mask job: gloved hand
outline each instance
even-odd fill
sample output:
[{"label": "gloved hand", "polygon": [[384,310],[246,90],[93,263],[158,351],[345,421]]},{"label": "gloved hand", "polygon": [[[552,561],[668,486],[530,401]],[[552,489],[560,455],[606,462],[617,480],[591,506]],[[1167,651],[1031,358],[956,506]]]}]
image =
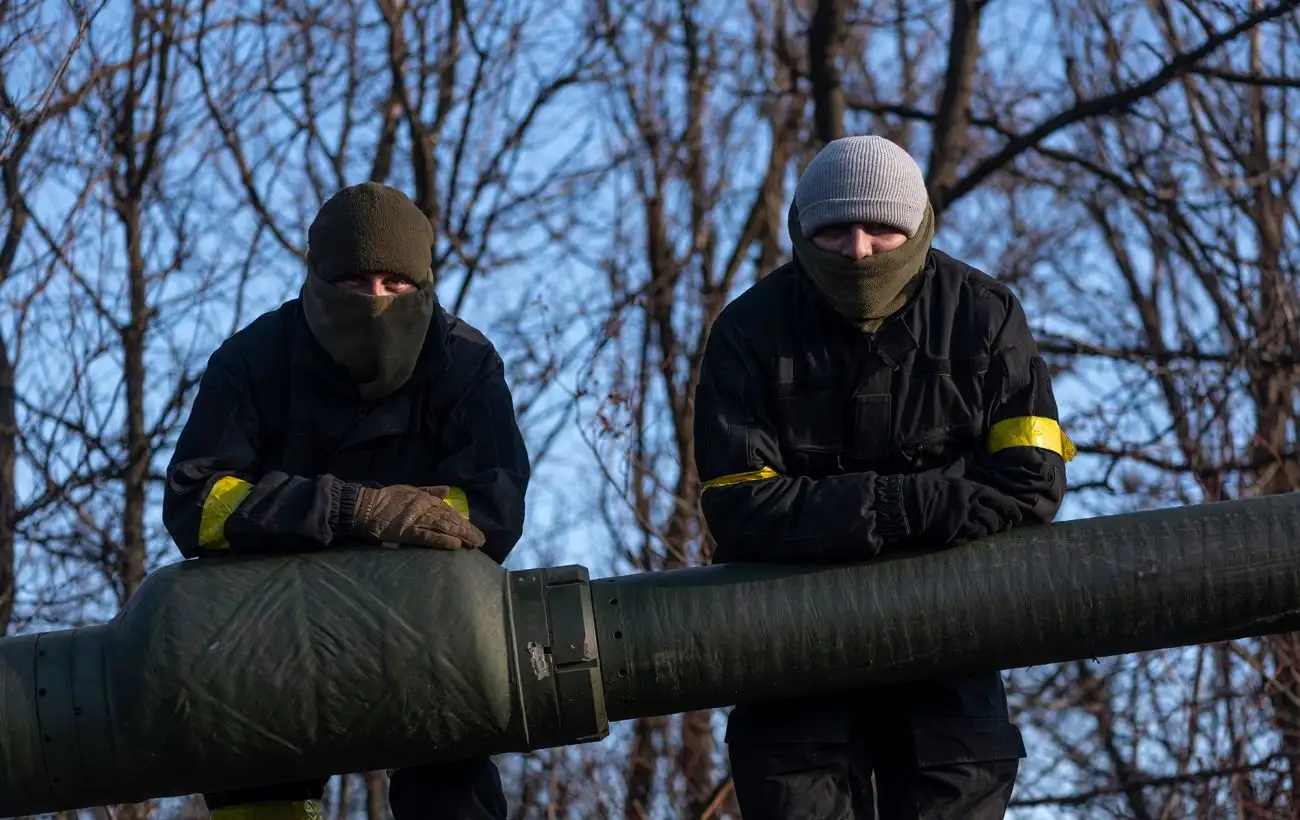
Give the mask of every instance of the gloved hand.
[{"label": "gloved hand", "polygon": [[447,497],[447,487],[418,488],[408,485],[394,485],[380,488],[359,488],[351,532],[369,540],[440,549],[475,549],[484,545],[485,537],[481,531],[442,500]]},{"label": "gloved hand", "polygon": [[936,548],[948,547],[1006,530],[1020,523],[1023,517],[1016,504],[1001,494],[976,482],[943,475],[946,470],[914,474],[897,474],[878,477],[874,505],[877,516],[877,531],[886,545],[918,542]]},{"label": "gloved hand", "polygon": [[1003,494],[975,482],[922,474],[902,476],[902,492],[904,512],[912,538],[937,547],[952,546],[1004,531],[1021,523],[1023,516],[1018,506]]}]

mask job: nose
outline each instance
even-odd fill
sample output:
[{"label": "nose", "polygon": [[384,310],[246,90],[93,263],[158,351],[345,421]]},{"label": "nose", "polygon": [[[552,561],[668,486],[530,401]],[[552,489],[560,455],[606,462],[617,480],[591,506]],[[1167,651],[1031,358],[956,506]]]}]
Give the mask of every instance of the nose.
[{"label": "nose", "polygon": [[844,255],[854,260],[859,260],[871,256],[873,252],[872,236],[860,226],[854,226],[845,238]]},{"label": "nose", "polygon": [[364,294],[375,297],[386,295],[386,289],[382,280],[377,277],[364,277],[361,289]]}]

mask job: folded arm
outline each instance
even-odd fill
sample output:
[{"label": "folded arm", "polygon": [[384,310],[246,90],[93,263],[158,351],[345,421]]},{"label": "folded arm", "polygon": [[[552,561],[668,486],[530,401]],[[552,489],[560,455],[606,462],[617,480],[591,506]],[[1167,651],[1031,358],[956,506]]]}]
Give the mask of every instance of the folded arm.
[{"label": "folded arm", "polygon": [[1057,515],[1065,489],[1064,462],[1073,457],[1073,446],[1061,431],[1050,379],[1018,303],[1012,298],[1006,318],[995,337],[985,411],[990,430],[982,450],[973,452],[946,468],[917,475],[882,475],[872,472],[849,473],[818,479],[785,475],[776,427],[764,399],[756,362],[743,341],[722,330],[709,336],[696,401],[695,433],[697,470],[703,483],[702,512],[719,549],[733,559],[763,561],[864,560],[891,546],[914,543],[940,548],[1010,528],[1017,523],[1048,523]]},{"label": "folded arm", "polygon": [[218,350],[210,359],[188,419],[181,432],[167,472],[163,503],[163,523],[184,556],[190,559],[207,553],[226,551],[300,551],[329,545],[345,526],[341,520],[354,506],[358,487],[328,475],[311,478],[263,470],[258,450],[258,419],[250,392],[250,380],[237,361]]},{"label": "folded arm", "polygon": [[731,560],[764,561],[834,561],[866,559],[906,530],[901,517],[901,498],[880,497],[877,475],[869,472],[851,473],[818,479],[785,475],[777,431],[763,397],[757,365],[742,341],[716,329],[707,342],[696,399],[695,438],[696,467],[703,485],[701,510],[720,553],[727,553]]},{"label": "folded arm", "polygon": [[985,388],[988,431],[983,450],[975,455],[966,477],[1001,493],[1019,507],[1025,523],[1049,524],[1058,513],[1066,490],[1065,464],[1075,456],[1075,447],[1060,426],[1058,407],[1046,364],[1039,354],[1021,305],[1012,296],[1006,319],[994,340],[992,363]]},{"label": "folded arm", "polygon": [[1055,398],[1044,360],[1039,356],[1022,308],[1012,295],[1005,294],[1007,312],[992,341],[991,367],[985,382],[983,415],[988,421],[988,431],[982,446],[965,455],[960,470],[948,470],[942,477],[930,474],[891,476],[883,481],[899,486],[905,501],[909,533],[905,539],[939,549],[1001,532],[1023,524],[1050,524],[1059,510],[1065,490],[1065,463],[1075,455],[1073,445],[1061,430]]}]

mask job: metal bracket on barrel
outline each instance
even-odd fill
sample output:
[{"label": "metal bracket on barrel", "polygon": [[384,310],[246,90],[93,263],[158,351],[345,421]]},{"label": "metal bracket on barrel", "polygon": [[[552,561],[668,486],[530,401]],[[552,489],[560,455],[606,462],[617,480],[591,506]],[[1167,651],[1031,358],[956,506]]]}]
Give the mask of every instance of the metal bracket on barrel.
[{"label": "metal bracket on barrel", "polygon": [[115,776],[118,753],[113,744],[114,733],[110,721],[103,626],[93,626],[39,634],[35,646],[34,671],[36,718],[39,729],[44,768],[50,799],[59,805],[77,805],[81,797],[111,784]]},{"label": "metal bracket on barrel", "polygon": [[37,640],[35,670],[37,720],[41,735],[41,746],[47,780],[51,796],[76,789],[83,769],[74,721],[75,707],[72,687],[73,643],[71,639],[74,631],[59,631],[41,634]]},{"label": "metal bracket on barrel", "polygon": [[604,578],[593,582],[590,587],[593,603],[605,695],[610,713],[615,720],[624,718],[629,708],[635,701],[634,695],[633,665],[629,662],[623,615],[624,608],[621,604],[618,579]]},{"label": "metal bracket on barrel", "polygon": [[509,573],[510,608],[514,631],[517,675],[529,748],[543,748],[601,740],[609,733],[599,662],[588,572],[584,567],[573,565]]}]

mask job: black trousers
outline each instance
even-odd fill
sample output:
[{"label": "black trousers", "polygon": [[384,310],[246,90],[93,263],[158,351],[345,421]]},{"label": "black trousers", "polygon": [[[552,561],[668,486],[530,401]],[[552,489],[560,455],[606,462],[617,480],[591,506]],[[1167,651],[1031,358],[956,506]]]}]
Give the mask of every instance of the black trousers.
[{"label": "black trousers", "polygon": [[[856,695],[851,701],[792,701],[736,707],[728,723],[728,751],[737,801],[745,820],[999,820],[1005,816],[1025,747],[1019,731],[1005,715],[1005,704],[978,697],[939,697],[927,704],[924,685],[908,692],[877,690]],[[987,680],[973,689],[994,693]],[[1001,694],[1000,678],[994,691]]]},{"label": "black trousers", "polygon": [[[394,771],[390,777],[389,804],[395,820],[507,820],[507,805],[497,767],[490,759],[477,759],[442,765],[407,768]],[[317,820],[320,816],[319,803],[328,780],[318,780],[203,795],[214,820]]]}]

